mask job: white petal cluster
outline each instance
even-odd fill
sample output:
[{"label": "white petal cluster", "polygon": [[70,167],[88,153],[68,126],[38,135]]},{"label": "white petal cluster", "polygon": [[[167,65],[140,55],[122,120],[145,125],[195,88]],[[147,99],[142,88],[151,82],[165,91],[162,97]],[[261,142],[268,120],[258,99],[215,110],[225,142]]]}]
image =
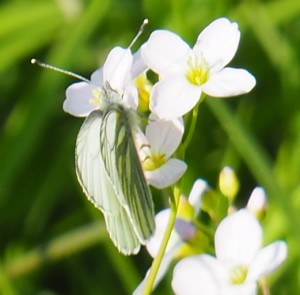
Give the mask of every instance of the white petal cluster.
[{"label": "white petal cluster", "polygon": [[[67,88],[65,101],[63,107],[66,112],[79,117],[85,117],[95,110],[104,110],[108,104],[116,100],[135,110],[137,109],[139,102],[139,90],[135,84],[135,79],[141,75],[145,78],[145,74],[149,69],[159,74],[159,80],[152,86],[149,96],[150,118],[157,118],[154,122],[150,119],[143,135],[139,131],[136,137],[138,142],[142,142],[142,146],[137,143],[137,149],[141,156],[142,165],[148,182],[155,187],[161,189],[171,185],[181,178],[186,170],[187,166],[183,161],[172,157],[181,143],[184,129],[183,120],[179,118],[191,110],[200,99],[202,93],[212,96],[221,97],[233,96],[249,92],[255,86],[255,79],[247,70],[225,67],[235,55],[238,46],[240,35],[237,24],[221,17],[213,22],[199,34],[196,44],[192,48],[177,35],[169,31],[161,30],[154,31],[147,42],[133,56],[129,48],[116,47],[111,50],[102,68],[95,71],[91,76],[91,80],[74,83]],[[108,84],[118,95],[114,98],[106,98],[103,88]]]},{"label": "white petal cluster", "polygon": [[161,80],[155,85],[151,96],[150,107],[153,112],[161,118],[166,119],[172,119],[183,115],[190,111],[197,103],[201,97],[202,92],[208,95],[216,97],[223,97],[234,96],[249,92],[254,87],[256,82],[254,77],[247,70],[225,67],[232,59],[236,53],[240,37],[240,33],[236,23],[231,23],[227,18],[220,18],[211,23],[208,27],[201,32],[193,49],[177,35],[169,31],[163,30],[154,31],[151,35],[148,41],[142,48],[142,55],[146,64],[155,72],[159,75]]},{"label": "white petal cluster", "polygon": [[182,294],[186,295],[201,294],[205,295],[222,294],[230,295],[241,294],[245,295],[256,294],[257,284],[258,280],[276,269],[287,257],[287,247],[284,241],[277,241],[265,247],[262,247],[262,229],[256,218],[247,209],[242,209],[225,218],[219,225],[215,234],[215,249],[216,257],[206,254],[185,258],[178,263],[174,269],[172,285],[174,292],[179,295]]},{"label": "white petal cluster", "polygon": [[91,76],[90,82],[81,82],[75,83],[69,86],[66,91],[66,98],[63,105],[64,111],[78,117],[86,117],[93,111],[98,109],[103,110],[107,104],[111,102],[114,98],[109,98],[109,102],[103,93],[103,87],[106,83],[122,97],[122,102],[127,104],[134,109],[136,109],[138,101],[137,91],[134,87],[133,82],[134,77],[131,73],[131,70],[133,62],[133,57],[129,49],[124,49],[120,47],[115,47],[110,52],[105,62],[103,67],[95,71]]},{"label": "white petal cluster", "polygon": [[142,136],[139,150],[146,178],[151,185],[159,189],[167,187],[174,183],[182,177],[187,167],[186,163],[178,159],[171,157],[180,144],[184,130],[183,121],[180,119],[175,119],[171,121],[150,121],[146,128],[145,136]]},{"label": "white petal cluster", "polygon": [[[195,44],[192,48],[176,34],[166,30],[158,30],[153,32],[146,43],[133,56],[129,48],[114,47],[110,52],[103,66],[92,74],[90,81],[86,80],[70,85],[67,89],[63,107],[66,112],[78,117],[86,117],[95,110],[105,111],[108,104],[114,102],[120,103],[133,110],[139,110],[140,88],[136,85],[137,77],[143,77],[142,81],[147,80],[147,73],[150,70],[158,75],[158,81],[149,87],[145,87],[144,97],[148,98],[146,110],[141,119],[145,124],[133,131],[136,148],[148,183],[159,189],[167,188],[178,181],[186,171],[187,166],[178,153],[185,131],[184,116],[194,108],[204,96],[223,97],[235,96],[247,93],[252,90],[256,83],[255,79],[246,69],[227,67],[236,53],[240,38],[240,32],[236,23],[224,18],[219,18],[206,27],[199,35]],[[182,259],[174,269],[172,285],[174,292],[179,295],[191,295],[195,294],[214,295],[257,294],[257,281],[277,268],[287,257],[287,245],[281,240],[262,248],[263,231],[255,216],[264,213],[266,205],[265,191],[258,187],[253,193],[246,209],[239,210],[223,219],[218,226],[214,236],[215,256],[203,254]],[[168,246],[156,279],[155,285],[161,280],[167,271],[170,264],[183,245],[191,241],[195,235],[203,194],[209,188],[204,180],[196,180],[189,198],[185,200],[193,212],[193,219],[187,220],[178,216]],[[165,209],[156,215],[156,232],[147,245],[147,249],[151,256],[155,257],[161,244],[170,214],[170,209]],[[232,177],[229,178],[231,191],[227,191],[228,177],[224,177],[220,191],[234,200],[238,185],[232,193]],[[135,290],[135,295],[142,293],[148,275]],[[116,93],[115,97],[106,97],[105,88],[110,87]]]},{"label": "white petal cluster", "polygon": [[[90,82],[84,81],[76,83],[69,86],[66,91],[66,98],[63,105],[63,109],[72,115],[79,117],[87,117],[93,110],[104,110],[108,104],[116,100],[130,108],[136,110],[138,105],[138,90],[134,84],[134,79],[145,72],[146,66],[143,61],[139,51],[133,57],[129,49],[125,49],[118,47],[114,47],[110,52],[105,62],[103,67],[97,70],[92,74]],[[161,189],[171,185],[181,178],[186,170],[187,166],[183,161],[172,157],[181,142],[184,130],[183,119],[175,119],[171,121],[162,121],[149,119],[149,123],[146,127],[144,135],[140,129],[136,129],[136,146],[141,155],[141,161],[148,182],[155,187]],[[105,96],[103,89],[108,84],[118,95],[114,98]]]},{"label": "white petal cluster", "polygon": [[[178,217],[175,225],[175,229],[172,233],[169,241],[167,247],[166,251],[157,276],[155,282],[155,286],[160,282],[167,272],[169,266],[183,244],[193,237],[195,231],[192,223],[182,219],[183,218]],[[157,214],[155,218],[156,230],[154,235],[147,244],[147,249],[149,253],[152,257],[156,256],[163,238],[170,215],[170,209],[164,209]],[[194,184],[187,201],[185,197],[182,197],[182,202],[187,202],[193,209],[195,219],[199,213],[199,210],[203,193],[209,188],[207,184],[203,179],[198,179]],[[146,275],[143,281],[139,285],[136,289],[133,294],[136,295],[142,294],[145,286],[146,281],[148,276],[149,270]]]}]

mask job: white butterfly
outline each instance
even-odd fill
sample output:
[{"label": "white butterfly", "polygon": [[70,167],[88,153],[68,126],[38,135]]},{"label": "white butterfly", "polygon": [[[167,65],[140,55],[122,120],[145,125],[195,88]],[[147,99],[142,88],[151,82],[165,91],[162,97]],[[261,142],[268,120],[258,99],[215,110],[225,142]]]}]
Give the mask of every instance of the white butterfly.
[{"label": "white butterfly", "polygon": [[134,91],[131,84],[127,94],[125,87],[132,70],[132,55],[130,51],[130,47],[142,31],[147,22],[146,19],[139,32],[127,50],[117,46],[111,51],[102,69],[95,72],[91,77],[91,81],[81,76],[32,59],[32,63],[70,75],[82,81],[71,85],[66,92],[67,98],[64,103],[64,110],[72,115],[86,118],[78,134],[76,145],[76,171],[78,179],[85,193],[90,201],[103,212],[107,228],[112,240],[121,253],[126,255],[135,254],[139,251],[141,244],[145,244],[155,231],[154,208],[150,189],[146,181],[134,140],[135,133],[138,129],[137,113],[130,106],[138,103],[130,100]]},{"label": "white butterfly", "polygon": [[122,97],[108,85],[103,85],[102,96],[109,102],[103,111],[95,110],[87,117],[79,132],[76,145],[76,170],[79,181],[87,197],[103,212],[110,237],[120,252],[127,255],[135,254],[140,250],[140,245],[145,243],[152,235],[155,228],[153,203],[150,189],[146,181],[134,140],[135,133],[138,127],[137,113],[122,103]]}]

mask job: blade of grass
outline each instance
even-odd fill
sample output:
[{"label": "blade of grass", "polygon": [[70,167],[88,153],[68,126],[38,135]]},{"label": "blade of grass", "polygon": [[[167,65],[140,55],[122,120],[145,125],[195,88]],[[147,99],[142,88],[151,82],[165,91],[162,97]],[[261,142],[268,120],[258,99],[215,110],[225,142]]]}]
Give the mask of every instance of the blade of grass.
[{"label": "blade of grass", "polygon": [[13,278],[17,278],[29,273],[37,270],[45,263],[58,261],[75,253],[77,253],[83,250],[101,242],[108,237],[107,234],[104,222],[95,222],[81,227],[66,233],[54,239],[45,245],[41,245],[38,247],[29,251],[23,255],[19,257],[4,263],[3,269],[7,276]]},{"label": "blade of grass", "polygon": [[217,99],[207,99],[206,102],[218,120],[239,153],[257,180],[266,190],[271,199],[275,201],[281,209],[286,222],[289,226],[288,231],[294,234],[297,239],[300,240],[298,229],[300,225],[300,221],[297,213],[290,202],[285,202],[288,198],[287,192],[280,186],[276,178],[270,159],[262,148],[254,138],[250,132],[250,131],[245,128],[240,120],[236,118],[226,105],[224,101]]}]

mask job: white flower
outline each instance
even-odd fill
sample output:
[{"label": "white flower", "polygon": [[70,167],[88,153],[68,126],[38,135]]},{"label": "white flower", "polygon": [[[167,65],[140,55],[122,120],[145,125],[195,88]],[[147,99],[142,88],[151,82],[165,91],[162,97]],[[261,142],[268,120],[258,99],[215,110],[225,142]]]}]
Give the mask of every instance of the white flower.
[{"label": "white flower", "polygon": [[[177,247],[185,241],[191,238],[194,225],[186,219],[192,220],[192,219],[197,217],[200,212],[201,201],[203,194],[207,191],[209,187],[206,181],[199,179],[195,181],[187,200],[184,196],[181,198],[176,222],[175,229],[172,233],[167,247],[167,252],[168,252],[175,247]],[[164,209],[157,214],[155,218],[156,226],[156,230],[154,235],[149,241],[146,246],[148,251],[152,257],[155,257],[159,249],[161,241],[162,241],[167,224],[170,214],[171,209]],[[184,219],[179,215],[183,215],[186,217]]]},{"label": "white flower", "polygon": [[[133,73],[131,69],[133,62],[135,61],[131,53],[130,49],[124,49],[120,47],[115,47],[110,52],[102,68],[94,72],[91,76],[91,82],[81,82],[75,83],[69,86],[66,91],[66,99],[64,102],[63,107],[64,111],[69,113],[72,115],[80,117],[87,117],[93,110],[102,109],[115,98],[108,98],[103,95],[103,87],[107,84],[119,94],[118,98],[131,107],[136,109],[138,101],[137,91],[133,84]],[[135,69],[134,74],[138,74]]]},{"label": "white flower", "polygon": [[147,42],[142,46],[142,56],[146,64],[151,69],[160,75],[161,80],[154,86],[150,103],[150,109],[161,118],[166,119],[171,119],[179,117],[190,111],[196,105],[200,98],[202,92],[215,97],[225,97],[238,95],[249,92],[255,86],[255,79],[248,71],[241,69],[236,69],[228,67],[224,68],[233,58],[237,49],[240,37],[237,23],[231,23],[228,19],[220,18],[213,22],[206,28],[200,34],[195,45],[192,49],[177,35],[169,31],[163,30],[154,31]]},{"label": "white flower", "polygon": [[179,179],[180,179],[186,170],[187,166],[185,162],[175,158],[171,158],[172,154],[175,152],[181,141],[183,135],[184,129],[183,123],[181,119],[176,119],[172,121],[154,121],[149,123],[146,128],[145,137],[140,134],[142,138],[136,139],[141,141],[139,145],[140,156],[147,181],[153,186],[160,189],[167,187],[174,183]]},{"label": "white flower", "polygon": [[256,294],[257,285],[257,281],[264,276],[276,269],[287,257],[287,247],[284,241],[277,241],[261,249],[262,239],[262,228],[254,216],[247,209],[242,209],[225,218],[219,225],[215,234],[215,245],[216,257],[205,254],[186,258],[180,261],[174,269],[172,285],[173,289],[177,295],[191,295],[195,294],[214,295]]},{"label": "white flower", "polygon": [[[166,273],[170,264],[180,249],[184,242],[192,238],[195,233],[195,226],[190,222],[179,217],[176,218],[175,228],[172,233],[168,243],[167,248],[155,280],[154,287],[160,282]],[[154,235],[146,245],[148,251],[153,258],[157,255],[161,243],[165,233],[166,228],[170,215],[170,209],[165,209],[158,213],[155,218],[156,230]],[[193,212],[192,214],[194,218],[199,214],[202,194],[207,190],[208,186],[206,182],[200,179],[198,179],[194,184],[187,201],[183,196],[180,201],[179,209],[180,211],[180,206],[184,206],[188,211],[187,207],[191,208]],[[144,279],[139,285],[134,292],[133,295],[138,295],[143,293],[146,281],[150,270],[149,269]]]}]

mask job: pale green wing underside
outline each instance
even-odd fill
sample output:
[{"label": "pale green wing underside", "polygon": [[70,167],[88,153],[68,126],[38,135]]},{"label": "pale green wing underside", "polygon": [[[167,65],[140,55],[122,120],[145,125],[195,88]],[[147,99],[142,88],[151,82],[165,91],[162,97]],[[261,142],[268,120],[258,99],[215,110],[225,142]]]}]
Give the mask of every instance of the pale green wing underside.
[{"label": "pale green wing underside", "polygon": [[115,189],[112,185],[112,181],[108,178],[100,151],[100,130],[103,120],[101,111],[93,111],[88,117],[83,124],[78,135],[76,145],[76,170],[78,179],[85,193],[90,201],[103,212],[107,229],[113,242],[119,250],[121,252],[126,255],[135,254],[139,251],[141,242],[137,235],[132,222],[133,218],[128,215],[128,207],[120,203],[120,199],[117,195]]},{"label": "pale green wing underside", "polygon": [[141,243],[145,244],[153,234],[155,229],[154,214],[154,208],[150,189],[146,181],[133,138],[133,134],[136,123],[135,112],[118,103],[111,103],[107,108],[104,113],[100,131],[100,140],[101,142],[100,149],[105,167],[118,198],[123,207],[127,212],[136,233]]}]

